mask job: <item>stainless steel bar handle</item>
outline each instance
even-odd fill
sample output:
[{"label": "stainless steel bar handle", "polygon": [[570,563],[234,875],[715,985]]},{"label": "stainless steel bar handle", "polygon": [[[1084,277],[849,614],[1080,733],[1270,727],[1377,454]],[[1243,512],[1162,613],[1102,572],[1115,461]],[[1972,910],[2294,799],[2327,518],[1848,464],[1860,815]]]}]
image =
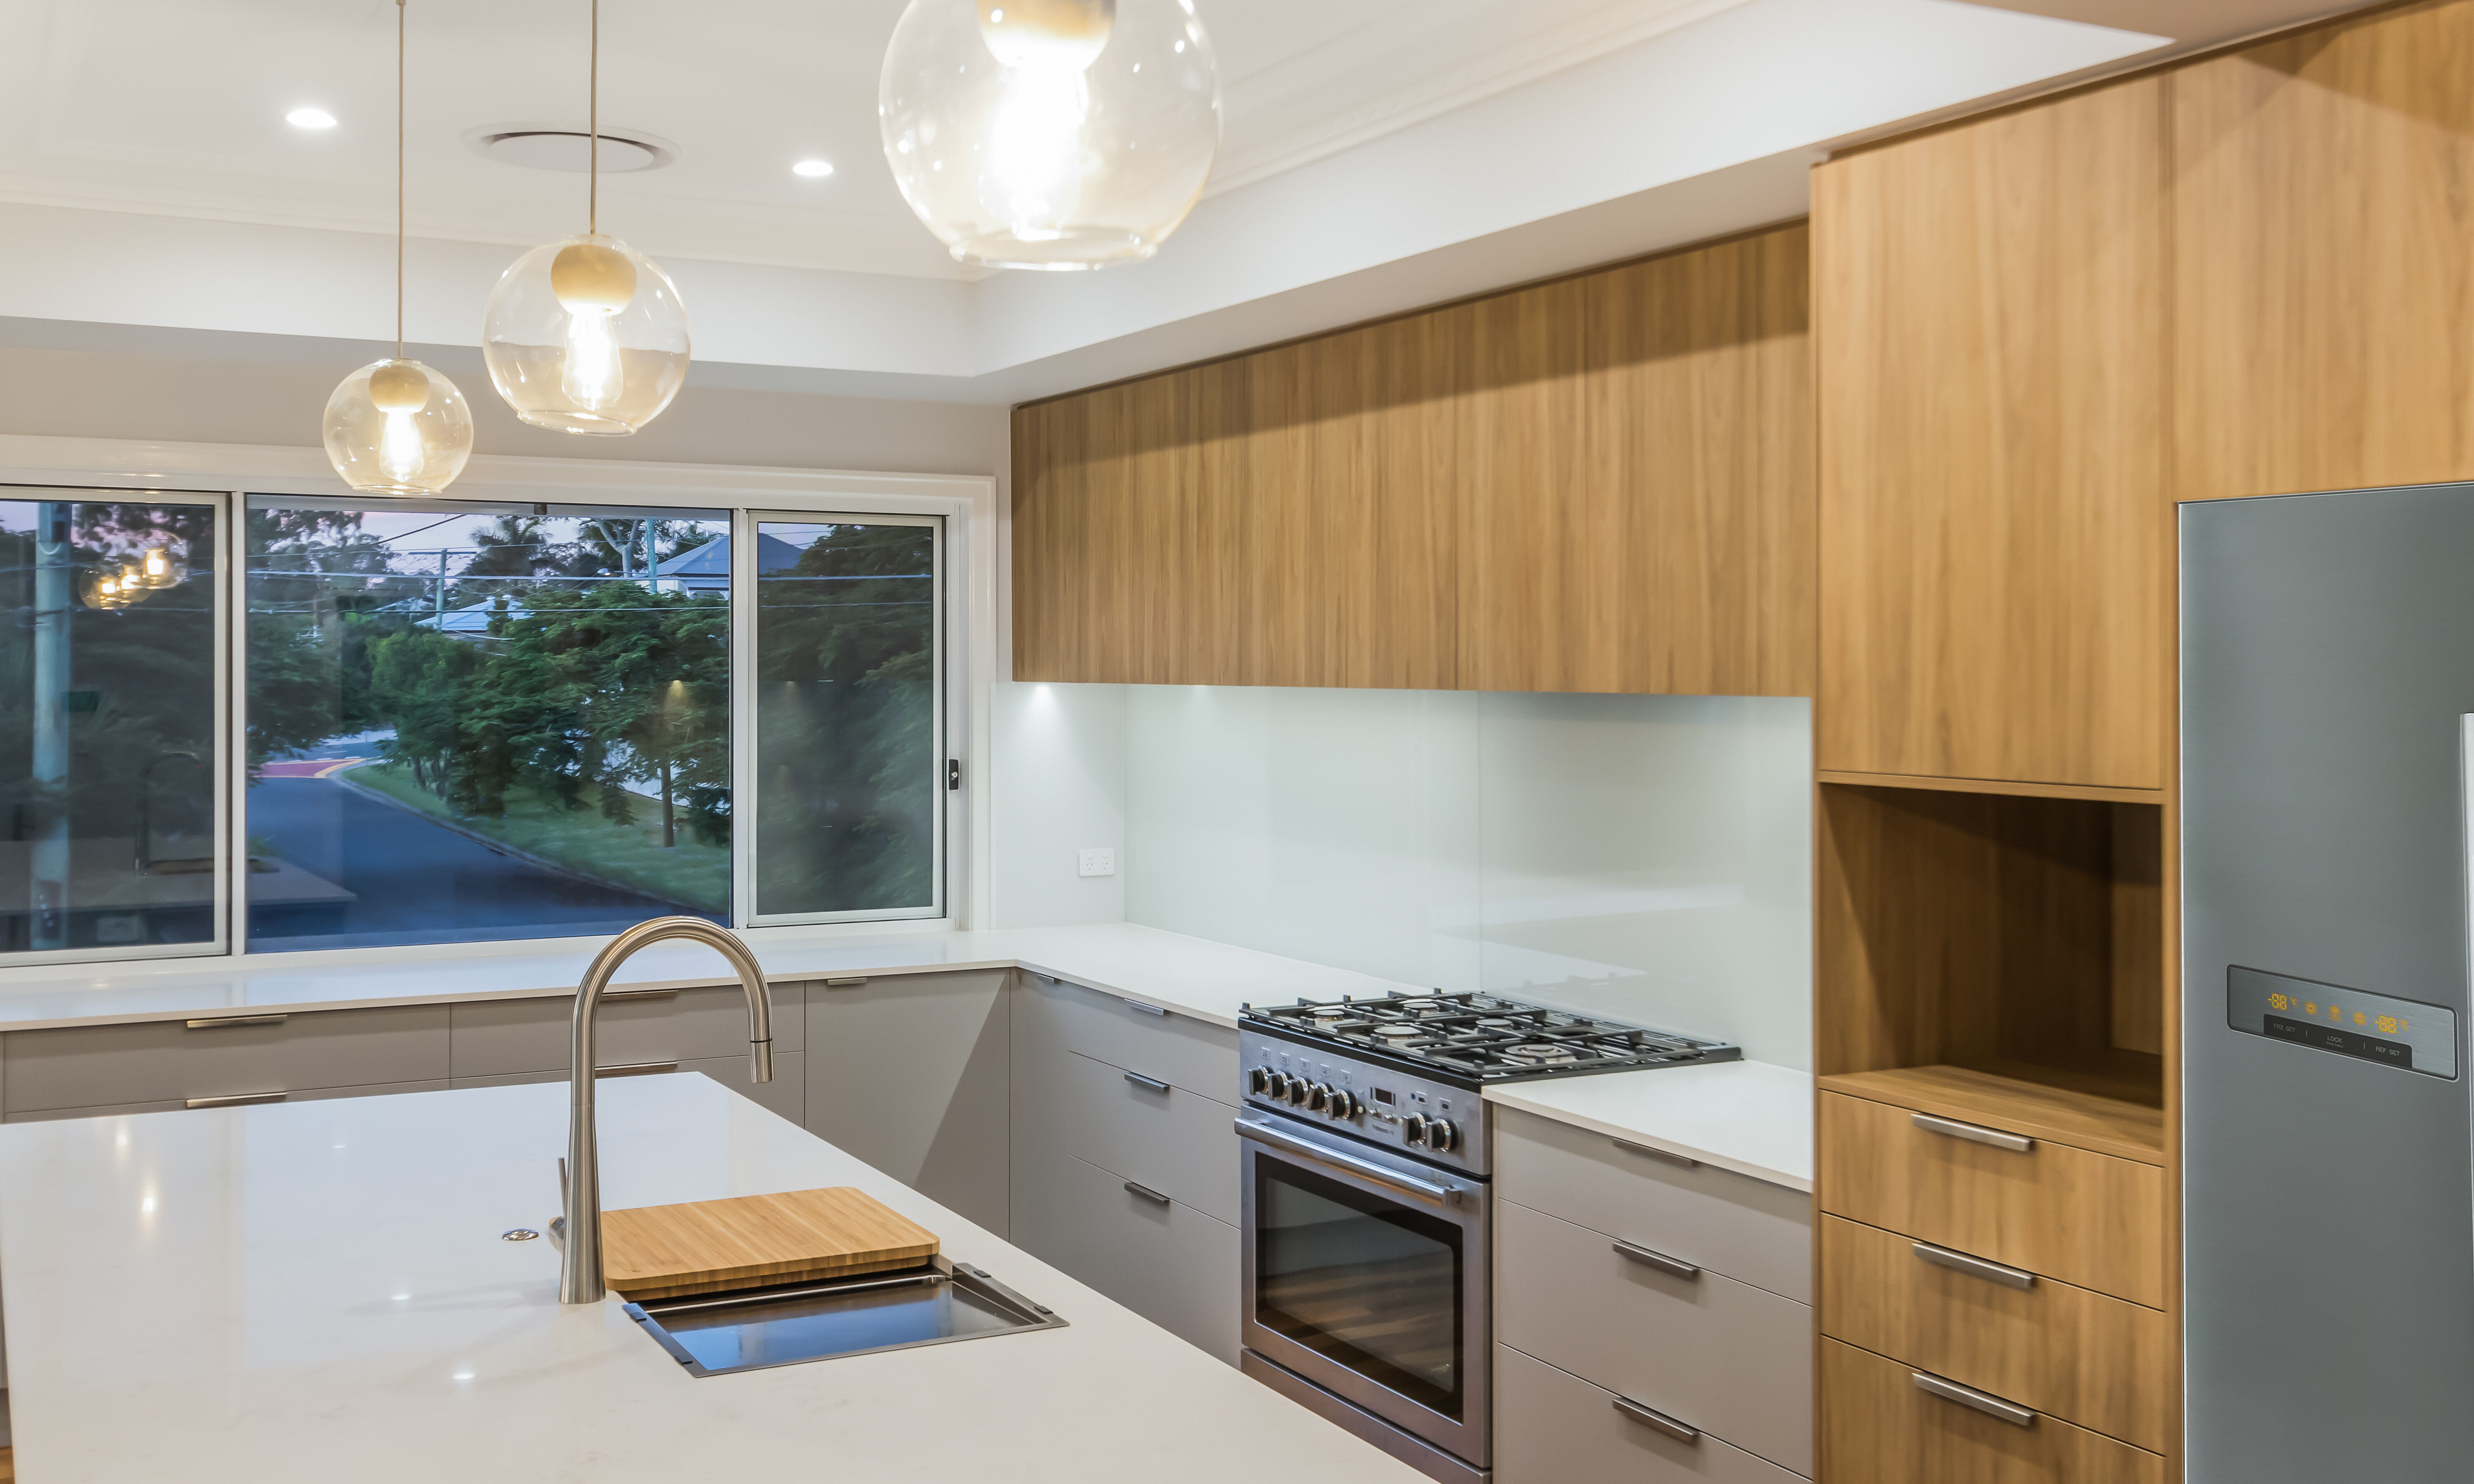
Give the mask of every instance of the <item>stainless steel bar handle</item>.
[{"label": "stainless steel bar handle", "polygon": [[1173,1205],[1172,1197],[1132,1181],[1123,1182],[1125,1190],[1141,1198],[1162,1206]]},{"label": "stainless steel bar handle", "polygon": [[595,1067],[594,1074],[596,1078],[620,1077],[676,1072],[681,1065],[676,1061],[607,1065]]},{"label": "stainless steel bar handle", "polygon": [[184,1108],[192,1110],[225,1108],[277,1103],[287,1099],[288,1092],[275,1091],[248,1094],[189,1098],[184,1101]]},{"label": "stainless steel bar handle", "polygon": [[1259,1142],[1312,1162],[1321,1163],[1441,1206],[1457,1202],[1460,1190],[1398,1173],[1383,1166],[1292,1137],[1241,1117],[1234,1122],[1239,1137]]},{"label": "stainless steel bar handle", "polygon": [[1613,1399],[1613,1407],[1624,1416],[1686,1443],[1697,1444],[1701,1436],[1699,1429],[1625,1397],[1617,1396]]},{"label": "stainless steel bar handle", "polygon": [[864,987],[869,981],[865,976],[827,978],[824,982],[825,987],[830,990],[853,989]]},{"label": "stainless steel bar handle", "polygon": [[604,1001],[617,1000],[643,1000],[675,998],[680,992],[674,988],[647,988],[623,990],[606,991],[601,997]]},{"label": "stainless steel bar handle", "polygon": [[1953,1271],[2023,1291],[2031,1289],[2037,1281],[2037,1275],[1923,1242],[1912,1242],[1913,1253],[1920,1259]]},{"label": "stainless steel bar handle", "polygon": [[1170,1012],[1163,1007],[1153,1005],[1128,997],[1123,997],[1123,1002],[1128,1007],[1139,1012],[1158,1017],[1166,1017]]},{"label": "stainless steel bar handle", "polygon": [[1611,1138],[1612,1142],[1618,1148],[1633,1154],[1643,1156],[1686,1168],[1698,1168],[1702,1161],[1696,1159],[1622,1138]]},{"label": "stainless steel bar handle", "polygon": [[1139,1074],[1129,1070],[1123,1071],[1125,1080],[1148,1090],[1160,1093],[1168,1093],[1173,1089],[1168,1082]]},{"label": "stainless steel bar handle", "polygon": [[2038,1415],[2035,1411],[1924,1372],[1913,1372],[1910,1376],[1914,1385],[1931,1395],[1973,1409],[2017,1426],[2032,1426]]},{"label": "stainless steel bar handle", "polygon": [[1700,1267],[1629,1241],[1615,1240],[1613,1244],[1613,1251],[1633,1261],[1686,1280],[1697,1280],[1702,1271]]},{"label": "stainless steel bar handle", "polygon": [[2035,1148],[2036,1140],[1992,1129],[1919,1113],[1910,1115],[1915,1128],[1938,1135],[2019,1153],[2029,1153]]},{"label": "stainless steel bar handle", "polygon": [[187,1030],[203,1030],[239,1027],[279,1025],[288,1021],[288,1014],[268,1014],[193,1018],[183,1021]]}]

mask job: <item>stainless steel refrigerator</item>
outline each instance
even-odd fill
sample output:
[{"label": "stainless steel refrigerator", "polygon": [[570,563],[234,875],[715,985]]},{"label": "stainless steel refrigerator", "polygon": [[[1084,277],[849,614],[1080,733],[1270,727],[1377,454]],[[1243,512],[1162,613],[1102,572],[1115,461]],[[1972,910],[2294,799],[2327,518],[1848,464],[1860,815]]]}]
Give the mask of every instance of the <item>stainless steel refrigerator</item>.
[{"label": "stainless steel refrigerator", "polygon": [[2188,1484],[2463,1484],[2474,1477],[2474,1175],[2462,1028],[2468,1012],[2469,770],[2474,770],[2474,484],[2208,502],[2181,508],[2184,1260]]}]

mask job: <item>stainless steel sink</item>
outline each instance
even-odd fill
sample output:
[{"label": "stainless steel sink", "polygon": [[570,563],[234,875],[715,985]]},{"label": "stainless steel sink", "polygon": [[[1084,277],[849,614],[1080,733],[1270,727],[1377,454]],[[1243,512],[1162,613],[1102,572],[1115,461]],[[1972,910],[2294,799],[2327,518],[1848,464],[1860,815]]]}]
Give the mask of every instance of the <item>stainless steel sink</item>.
[{"label": "stainless steel sink", "polygon": [[693,1376],[701,1376],[1062,1327],[1067,1321],[992,1280],[984,1271],[938,1257],[925,1267],[836,1281],[627,1304],[624,1310]]}]

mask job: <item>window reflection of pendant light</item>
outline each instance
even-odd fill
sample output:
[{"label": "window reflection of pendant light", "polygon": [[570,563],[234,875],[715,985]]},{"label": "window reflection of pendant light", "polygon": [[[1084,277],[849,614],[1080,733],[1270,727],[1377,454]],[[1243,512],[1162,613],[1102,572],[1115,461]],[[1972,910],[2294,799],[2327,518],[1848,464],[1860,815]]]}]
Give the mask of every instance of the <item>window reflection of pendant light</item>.
[{"label": "window reflection of pendant light", "polygon": [[1208,177],[1219,140],[1219,95],[1212,49],[1189,0],[910,0],[888,47],[880,82],[880,125],[885,156],[910,207],[959,261],[980,265],[1061,270],[1094,268],[1149,258],[1191,210]]},{"label": "window reflection of pendant light", "polygon": [[689,325],[676,287],[657,264],[597,229],[597,0],[593,1],[588,232],[528,251],[504,273],[489,298],[483,338],[485,358],[497,390],[524,422],[578,434],[623,435],[636,432],[665,410],[683,383],[690,361]]},{"label": "window reflection of pendant light", "polygon": [[[404,199],[404,0],[399,0],[399,40],[397,355],[353,371],[332,394],[324,414],[324,443],[336,472],[355,491],[388,494],[439,493],[459,475],[472,451],[473,430],[469,407],[449,378],[403,354]],[[137,579],[141,586],[156,586],[151,568]]]}]

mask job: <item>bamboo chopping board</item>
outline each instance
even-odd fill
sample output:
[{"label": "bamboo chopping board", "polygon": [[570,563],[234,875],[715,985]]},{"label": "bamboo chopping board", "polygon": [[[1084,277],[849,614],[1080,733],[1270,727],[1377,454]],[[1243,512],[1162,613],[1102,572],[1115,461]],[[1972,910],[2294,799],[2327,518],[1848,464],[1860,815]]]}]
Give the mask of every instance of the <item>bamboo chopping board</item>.
[{"label": "bamboo chopping board", "polygon": [[917,1266],[938,1253],[939,1238],[853,1186],[604,1211],[602,1218],[605,1283],[627,1299],[639,1301]]}]

